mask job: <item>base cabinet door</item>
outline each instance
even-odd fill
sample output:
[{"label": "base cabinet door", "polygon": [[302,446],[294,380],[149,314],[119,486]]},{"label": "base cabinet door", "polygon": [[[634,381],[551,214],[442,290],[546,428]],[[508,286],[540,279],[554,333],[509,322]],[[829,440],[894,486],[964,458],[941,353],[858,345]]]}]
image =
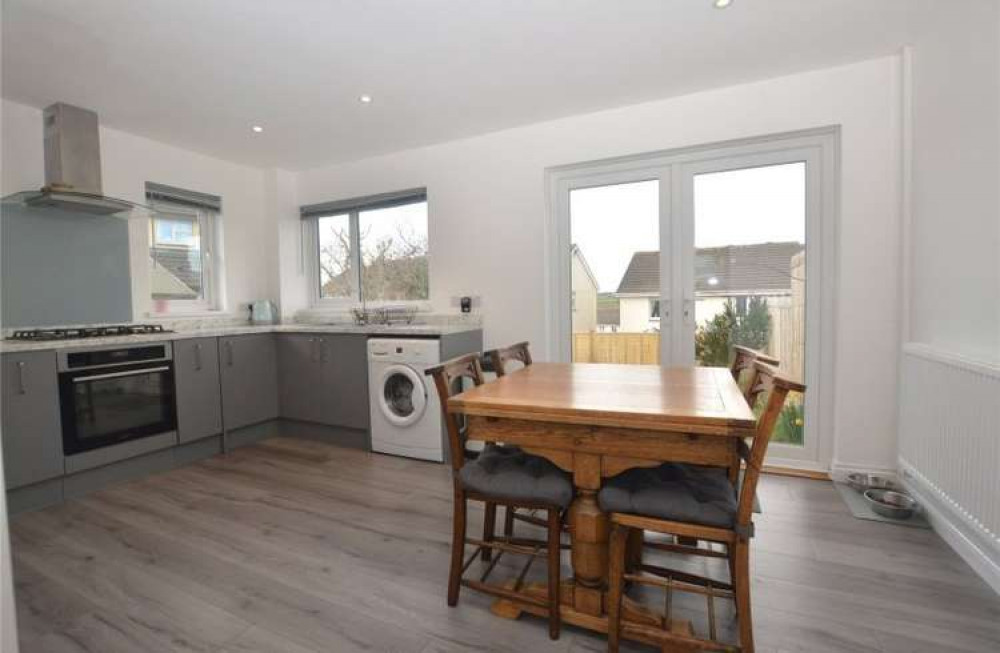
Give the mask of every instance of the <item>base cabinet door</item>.
[{"label": "base cabinet door", "polygon": [[199,338],[174,341],[174,360],[179,441],[183,443],[222,433],[222,409],[219,360],[219,346],[217,338]]},{"label": "base cabinet door", "polygon": [[281,334],[277,336],[278,356],[278,380],[280,413],[283,418],[303,421],[318,422],[322,421],[322,411],[320,405],[321,390],[320,337],[304,334]]},{"label": "base cabinet door", "polygon": [[322,393],[319,404],[322,410],[321,422],[325,424],[360,429],[368,429],[370,420],[369,415],[367,337],[363,335],[330,335],[321,337]]},{"label": "base cabinet door", "polygon": [[219,338],[220,366],[224,425],[227,431],[278,418],[277,367],[277,353],[276,340],[273,334],[253,334]]},{"label": "base cabinet door", "polygon": [[55,353],[50,351],[4,354],[2,358],[3,376],[2,405],[2,437],[4,473],[7,488],[16,488],[63,475],[64,467],[58,382]]}]

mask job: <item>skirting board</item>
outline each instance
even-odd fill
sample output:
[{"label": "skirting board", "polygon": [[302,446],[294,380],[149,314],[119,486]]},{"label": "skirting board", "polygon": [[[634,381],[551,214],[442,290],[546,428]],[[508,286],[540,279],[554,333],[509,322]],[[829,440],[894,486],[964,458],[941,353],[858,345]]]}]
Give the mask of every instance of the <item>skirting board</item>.
[{"label": "skirting board", "polygon": [[965,518],[939,496],[923,479],[921,475],[904,460],[900,458],[901,481],[909,493],[921,503],[928,521],[939,536],[949,544],[996,593],[1000,594],[1000,549],[985,542],[971,529],[964,524]]}]

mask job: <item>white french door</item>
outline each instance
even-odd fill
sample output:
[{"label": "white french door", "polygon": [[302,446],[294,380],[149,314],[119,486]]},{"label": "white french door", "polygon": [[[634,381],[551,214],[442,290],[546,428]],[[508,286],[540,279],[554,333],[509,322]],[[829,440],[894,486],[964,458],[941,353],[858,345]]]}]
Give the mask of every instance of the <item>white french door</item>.
[{"label": "white french door", "polygon": [[835,231],[836,131],[826,130],[560,168],[548,171],[551,203],[549,293],[553,310],[550,349],[557,359],[597,363],[728,366],[734,344],[750,346],[780,358],[782,372],[809,386],[805,397],[791,396],[781,417],[769,456],[772,463],[818,468],[829,465],[829,439],[822,436],[830,404],[819,370],[832,370],[832,343],[825,325],[833,316],[833,259]]}]

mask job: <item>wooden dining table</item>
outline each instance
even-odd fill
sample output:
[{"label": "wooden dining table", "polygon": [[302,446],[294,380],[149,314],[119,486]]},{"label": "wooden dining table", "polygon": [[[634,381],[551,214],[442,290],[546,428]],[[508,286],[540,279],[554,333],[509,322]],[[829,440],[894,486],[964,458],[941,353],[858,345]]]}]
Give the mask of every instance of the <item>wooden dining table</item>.
[{"label": "wooden dining table", "polygon": [[[568,511],[573,576],[561,585],[561,615],[564,622],[607,633],[606,604],[609,520],[596,501],[603,480],[635,467],[653,467],[668,461],[725,467],[734,475],[740,470],[739,441],[754,434],[755,418],[728,368],[566,363],[536,363],[450,398],[447,410],[466,415],[470,441],[504,442],[545,458],[572,475],[576,495]],[[515,619],[521,612],[545,614],[536,606],[500,598],[493,611]],[[628,619],[655,624],[660,618],[630,601],[624,608]],[[632,543],[630,557],[641,556],[641,540]],[[677,622],[668,626],[678,631],[689,630],[691,625]],[[533,589],[544,594],[543,585]]]}]

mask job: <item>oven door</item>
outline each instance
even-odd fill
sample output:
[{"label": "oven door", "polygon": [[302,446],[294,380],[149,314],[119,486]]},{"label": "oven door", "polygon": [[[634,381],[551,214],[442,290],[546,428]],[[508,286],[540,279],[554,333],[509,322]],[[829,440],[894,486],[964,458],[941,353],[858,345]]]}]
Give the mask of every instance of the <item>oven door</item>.
[{"label": "oven door", "polygon": [[139,366],[134,365],[103,367],[98,370],[78,370],[59,374],[64,448],[65,455],[69,455],[122,442],[176,430],[176,415],[173,367],[168,361]]}]

